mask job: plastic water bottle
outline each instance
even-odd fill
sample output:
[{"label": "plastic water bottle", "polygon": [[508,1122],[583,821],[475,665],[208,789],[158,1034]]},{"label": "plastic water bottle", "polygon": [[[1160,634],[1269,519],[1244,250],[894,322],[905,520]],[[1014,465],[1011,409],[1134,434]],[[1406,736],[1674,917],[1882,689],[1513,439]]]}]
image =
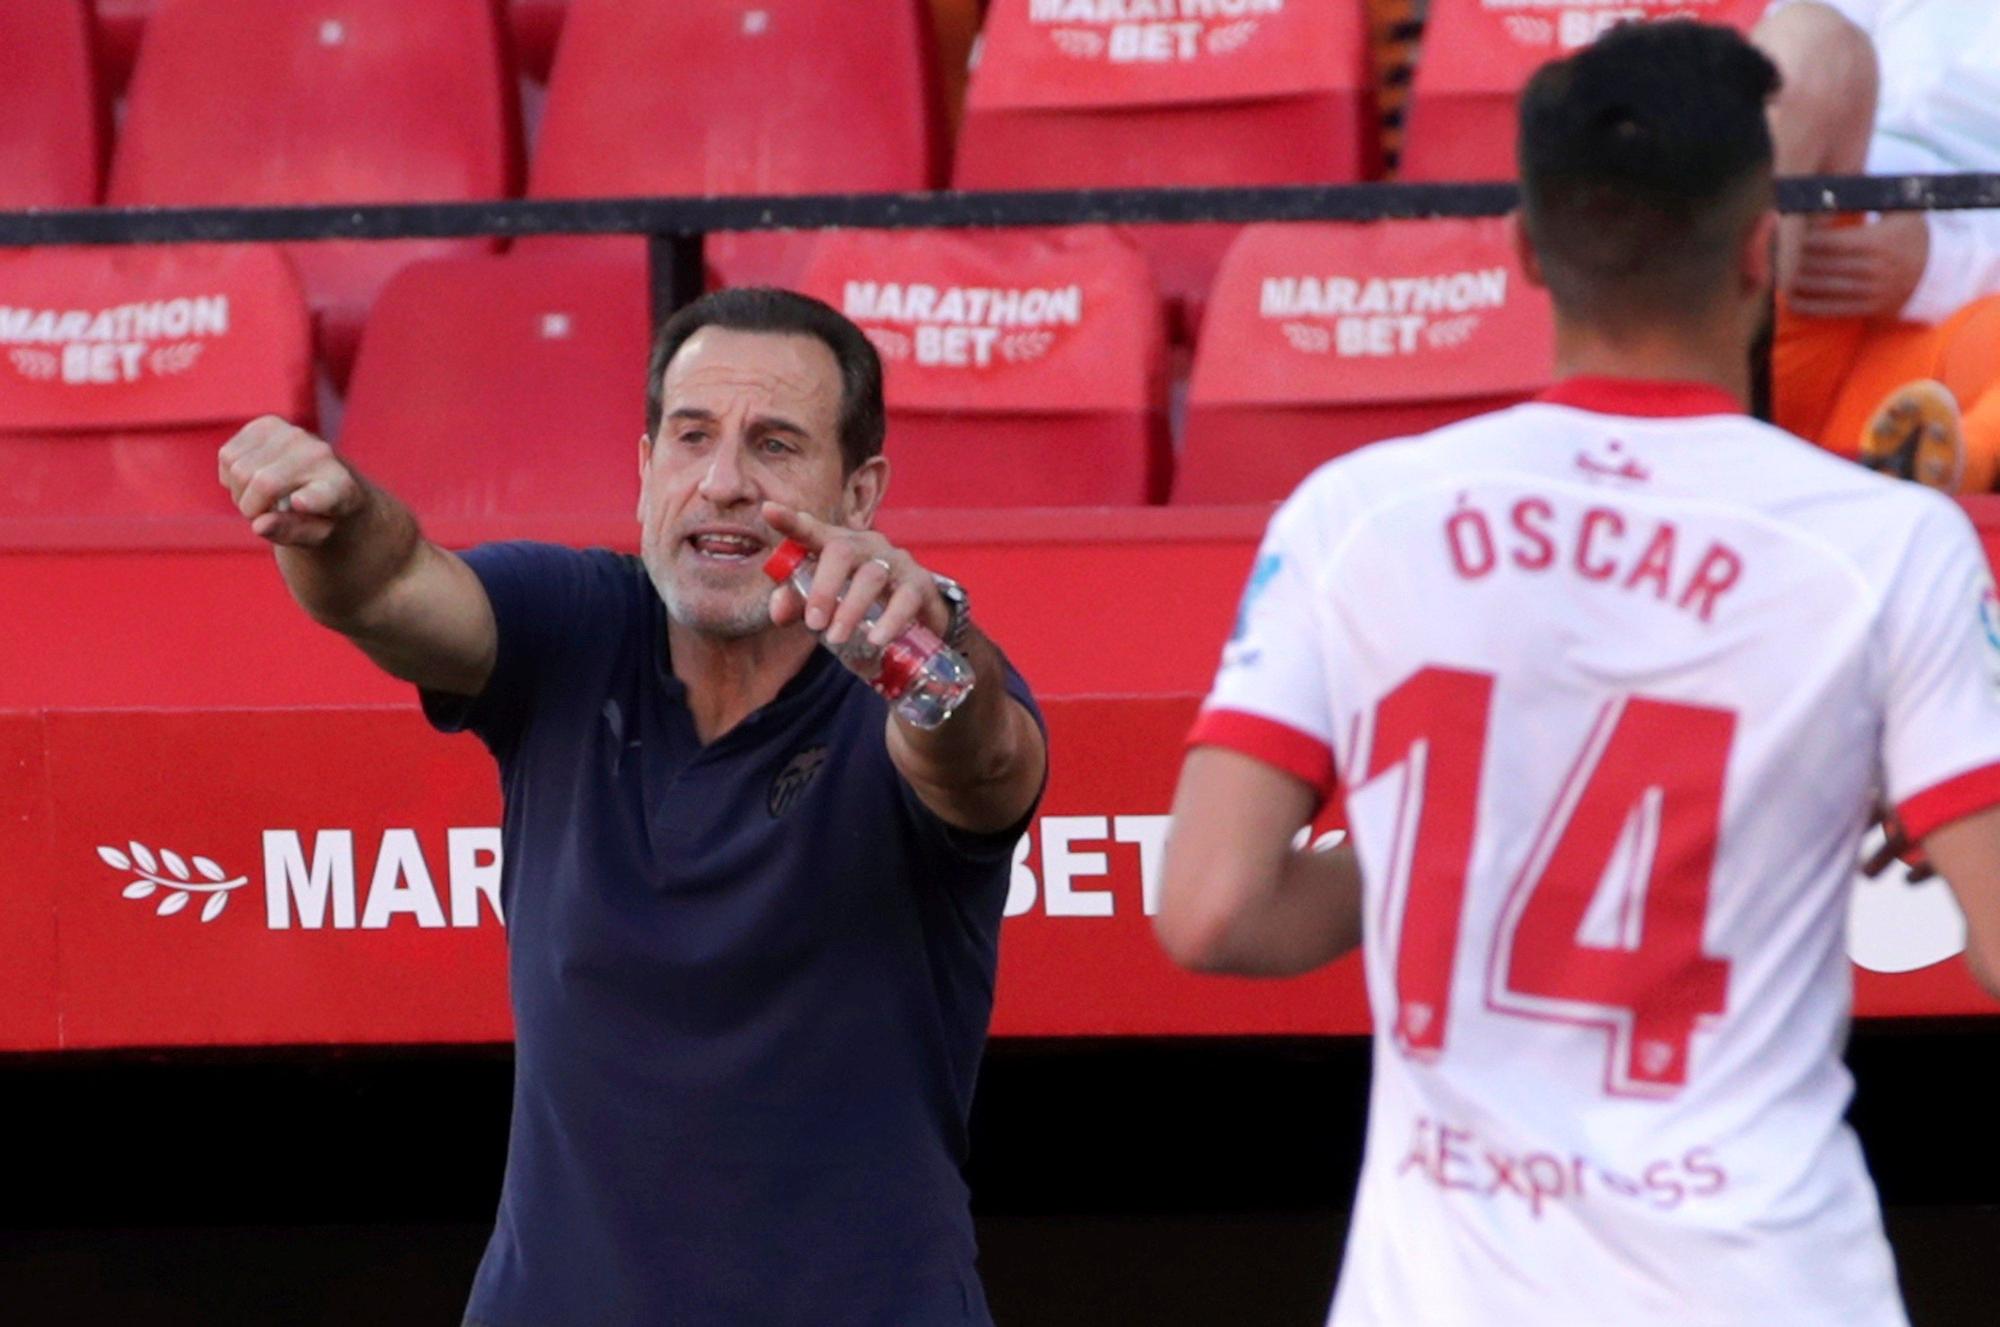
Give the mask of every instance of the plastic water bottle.
[{"label": "plastic water bottle", "polygon": [[[891,703],[898,715],[913,726],[928,730],[939,728],[961,706],[974,687],[975,674],[969,662],[921,623],[914,622],[887,645],[877,648],[867,640],[867,631],[881,616],[882,604],[870,606],[861,627],[841,646],[832,646],[821,637],[821,643]],[[792,585],[803,598],[811,592],[815,559],[796,541],[787,540],[776,549],[762,568],[774,583]]]}]

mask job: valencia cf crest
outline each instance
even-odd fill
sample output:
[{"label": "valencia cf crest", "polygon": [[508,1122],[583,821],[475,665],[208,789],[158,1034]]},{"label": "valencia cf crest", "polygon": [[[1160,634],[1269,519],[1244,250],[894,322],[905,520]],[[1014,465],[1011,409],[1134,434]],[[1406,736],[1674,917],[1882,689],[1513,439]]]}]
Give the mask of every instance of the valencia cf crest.
[{"label": "valencia cf crest", "polygon": [[794,805],[817,776],[828,756],[828,746],[814,745],[801,750],[791,757],[772,782],[767,798],[767,807],[772,818],[780,818]]}]

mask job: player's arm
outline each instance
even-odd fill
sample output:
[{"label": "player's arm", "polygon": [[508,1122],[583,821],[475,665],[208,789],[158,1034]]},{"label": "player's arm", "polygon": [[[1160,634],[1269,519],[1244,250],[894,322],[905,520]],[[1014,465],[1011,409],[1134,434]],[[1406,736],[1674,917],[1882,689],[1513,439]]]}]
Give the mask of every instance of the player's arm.
[{"label": "player's arm", "polygon": [[1197,971],[1254,976],[1286,976],[1308,972],[1343,955],[1360,943],[1362,926],[1360,870],[1349,846],[1329,850],[1295,849],[1290,845],[1317,808],[1319,792],[1301,779],[1247,755],[1219,747],[1202,746],[1189,753],[1177,789],[1162,874],[1160,909],[1154,921],[1157,938],[1176,963]]},{"label": "player's arm", "polygon": [[1938,828],[1922,840],[1923,851],[1932,867],[1948,882],[1967,921],[1966,961],[1975,978],[1988,993],[2000,999],[2000,807],[1993,807]]},{"label": "player's arm", "polygon": [[474,696],[484,688],[496,662],[498,635],[492,608],[477,576],[455,555],[425,540],[410,509],[344,464],[325,441],[276,417],[263,417],[247,425],[219,451],[219,477],[254,533],[275,546],[279,569],[294,597],[315,621],[351,638],[383,670],[426,689]]}]

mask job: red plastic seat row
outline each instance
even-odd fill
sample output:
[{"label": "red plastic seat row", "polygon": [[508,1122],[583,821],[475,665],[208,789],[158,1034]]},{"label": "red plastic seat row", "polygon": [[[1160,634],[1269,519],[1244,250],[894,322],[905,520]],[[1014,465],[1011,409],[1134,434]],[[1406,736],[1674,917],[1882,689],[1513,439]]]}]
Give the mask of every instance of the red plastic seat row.
[{"label": "red plastic seat row", "polygon": [[1581,5],[1559,8],[1497,3],[1492,0],[1431,0],[1422,50],[1417,65],[1399,178],[1420,181],[1511,179],[1515,165],[1515,119],[1519,93],[1538,66],[1592,42],[1612,25],[1633,20],[1694,16],[1749,31],[1768,6],[1770,0],[1713,0],[1698,7],[1685,0],[1627,0],[1615,7]]},{"label": "red plastic seat row", "polygon": [[107,122],[97,88],[89,15],[80,0],[9,0],[0,6],[0,209],[92,206],[99,198]]},{"label": "red plastic seat row", "polygon": [[[519,191],[519,110],[495,0],[173,0],[149,14],[105,196],[115,205],[350,203],[500,198]],[[887,0],[860,26],[847,0],[570,0],[530,192],[537,197],[923,189],[942,184],[945,141],[930,38],[928,0]],[[0,121],[0,153],[44,155],[0,174],[0,205],[88,205],[98,197],[94,76],[83,0],[12,0],[0,9],[0,58],[23,61],[0,95],[26,98],[20,114]],[[323,356],[343,380],[368,308],[390,275],[414,259],[491,250],[489,241],[292,245],[319,325]],[[795,277],[801,246],[762,236],[714,246],[733,277]],[[685,81],[659,76],[662,66],[703,70],[701,96],[689,96]],[[548,25],[558,5],[520,5],[522,23]]]},{"label": "red plastic seat row", "polygon": [[[499,198],[513,190],[518,130],[502,77],[503,53],[490,0],[284,0],[172,0],[152,14],[130,91],[127,114],[106,192],[113,205],[279,204]],[[344,374],[369,306],[390,274],[413,259],[492,248],[488,240],[289,245],[320,323],[322,349],[339,377]]]},{"label": "red plastic seat row", "polygon": [[311,325],[293,266],[279,251],[262,247],[185,246],[168,248],[0,250],[0,517],[137,518],[231,511],[217,480],[216,450],[244,421],[269,412],[310,424],[313,417]]},{"label": "red plastic seat row", "polygon": [[[891,502],[899,506],[1131,505],[1163,500],[1174,468],[1166,424],[1164,311],[1142,255],[1115,231],[1086,228],[1037,234],[827,234],[807,261],[802,284],[861,324],[882,355],[891,421]],[[1186,442],[1171,484],[1175,502],[1258,502],[1280,497],[1319,462],[1376,439],[1426,429],[1522,397],[1547,381],[1552,355],[1546,300],[1525,285],[1500,222],[1409,222],[1362,226],[1249,227],[1226,259],[1192,381]],[[266,411],[299,417],[311,407],[310,343],[303,300],[286,258],[272,249],[25,252],[0,258],[0,516],[227,513],[213,474],[213,447],[242,420]],[[624,516],[632,511],[649,331],[643,266],[629,260],[551,251],[420,262],[391,280],[367,326],[339,444],[362,469],[432,517]]]},{"label": "red plastic seat row", "polygon": [[[964,189],[986,189],[1313,184],[1362,180],[1375,172],[1374,123],[1369,103],[1362,0],[1327,0],[1310,6],[1258,0],[1212,6],[1198,18],[1133,22],[1124,7],[1091,0],[992,0],[969,93],[953,183]],[[1199,304],[1235,231],[1229,226],[1147,227],[1135,232],[1176,307],[1183,334],[1199,322]]]}]

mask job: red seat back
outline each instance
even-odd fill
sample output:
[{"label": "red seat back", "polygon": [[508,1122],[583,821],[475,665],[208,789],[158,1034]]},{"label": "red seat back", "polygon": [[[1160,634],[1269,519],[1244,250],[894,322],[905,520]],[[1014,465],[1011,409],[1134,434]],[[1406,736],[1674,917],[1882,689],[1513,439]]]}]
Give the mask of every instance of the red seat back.
[{"label": "red seat back", "polygon": [[364,335],[339,445],[361,471],[428,517],[595,516],[633,517],[637,503],[638,443],[643,431],[650,319],[644,266],[542,254],[429,261],[406,269],[387,286]]},{"label": "red seat back", "polygon": [[[108,198],[115,204],[272,204],[490,199],[507,195],[518,174],[517,116],[492,0],[269,0],[171,0],[152,17],[132,85],[128,112],[112,171]],[[348,359],[368,306],[392,272],[417,257],[490,248],[486,241],[410,241],[386,244],[322,243],[290,246],[313,304],[325,322],[326,348],[338,370]]]},{"label": "red seat back", "polygon": [[0,5],[0,209],[92,206],[98,201],[105,128],[97,91],[89,14],[81,0],[8,0]]},{"label": "red seat back", "polygon": [[267,247],[189,247],[0,250],[0,517],[146,516],[230,512],[227,496],[217,481],[215,448],[246,421],[267,412],[312,423],[311,329],[297,278],[282,255]]},{"label": "red seat back", "polygon": [[938,182],[938,101],[925,0],[871,0],[864,20],[850,0],[572,0],[555,66],[531,177],[531,192],[537,197],[782,194],[922,189]]},{"label": "red seat back", "polygon": [[[536,197],[699,196],[911,191],[942,183],[945,136],[927,0],[869,0],[865,23],[849,0],[571,0],[532,167],[529,192]],[[718,284],[794,284],[810,247],[809,237],[712,235],[707,263]],[[528,244],[534,249],[637,251],[633,243],[556,239]]]},{"label": "red seat back", "polygon": [[1708,0],[1699,6],[1687,0],[1624,0],[1616,7],[1573,6],[1557,9],[1526,6],[1507,0],[1431,0],[1399,174],[1405,180],[1430,181],[1508,179],[1514,176],[1518,94],[1539,65],[1573,52],[1616,24],[1638,18],[1695,17],[1749,31],[1767,6],[1769,0]]},{"label": "red seat back", "polygon": [[[971,85],[954,177],[957,188],[986,189],[1305,184],[1360,180],[1375,168],[1374,118],[1367,91],[1365,28],[1361,0],[1322,0],[1315,4],[1244,0],[1210,6],[1214,17],[1134,22],[1119,16],[1133,8],[1088,0],[992,0]],[[1135,232],[1153,259],[1162,286],[1176,301],[1198,303],[1234,233],[1227,227],[1147,227]]]},{"label": "red seat back", "polygon": [[1375,440],[1419,432],[1525,397],[1548,382],[1553,368],[1553,322],[1546,294],[1527,285],[1502,220],[1249,226],[1224,262],[1197,357],[1190,392],[1188,434],[1174,495],[1175,502],[1249,502],[1281,498],[1322,461]]},{"label": "red seat back", "polygon": [[890,418],[891,502],[898,507],[1145,504],[1162,496],[1169,458],[1164,396],[1164,322],[1146,263],[1133,247],[1102,227],[1055,232],[951,233],[829,233],[815,249],[800,287],[842,310],[865,330],[883,358]]}]

